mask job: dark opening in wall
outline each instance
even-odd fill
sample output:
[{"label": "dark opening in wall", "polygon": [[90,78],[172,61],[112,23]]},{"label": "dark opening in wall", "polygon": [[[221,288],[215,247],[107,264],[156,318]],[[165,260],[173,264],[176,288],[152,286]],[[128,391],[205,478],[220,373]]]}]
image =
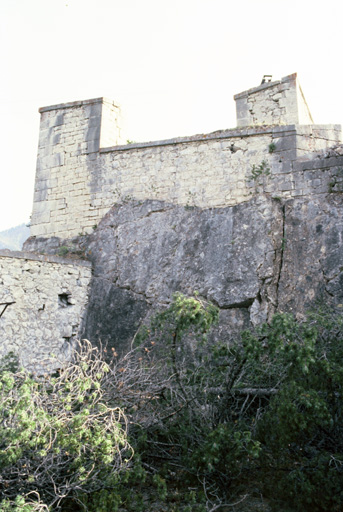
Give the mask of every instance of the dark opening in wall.
[{"label": "dark opening in wall", "polygon": [[62,293],[58,295],[58,303],[59,307],[67,307],[72,305],[71,300],[71,294],[69,293]]}]

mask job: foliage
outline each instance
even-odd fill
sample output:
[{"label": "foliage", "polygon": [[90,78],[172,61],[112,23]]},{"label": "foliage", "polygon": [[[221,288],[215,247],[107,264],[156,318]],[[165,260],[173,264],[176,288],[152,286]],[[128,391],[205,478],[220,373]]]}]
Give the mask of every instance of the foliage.
[{"label": "foliage", "polygon": [[[182,480],[192,485],[199,485],[199,480],[209,507],[219,499],[219,495],[235,496],[239,489],[237,485],[238,479],[248,461],[257,457],[260,450],[260,443],[253,438],[245,419],[246,396],[242,397],[236,395],[233,389],[238,383],[246,359],[241,345],[209,344],[207,338],[210,328],[218,320],[218,309],[198,297],[187,297],[177,293],[168,309],[154,317],[150,325],[137,335],[135,342],[140,346],[135,354],[126,355],[125,363],[121,368],[121,400],[128,400],[133,388],[139,396],[135,403],[121,404],[130,416],[130,424],[139,425],[138,430],[130,429],[131,440],[149,468],[159,471],[161,460],[166,464],[166,476],[170,474],[170,467],[178,467],[182,474]],[[142,391],[138,392],[142,376],[137,369],[133,372],[133,361],[128,362],[130,357],[139,359],[141,371],[148,369],[150,380]],[[139,377],[136,381],[132,381],[133,374]],[[118,376],[118,367],[114,373]]]},{"label": "foliage", "polygon": [[255,181],[261,176],[270,176],[271,174],[269,165],[267,161],[263,160],[257,167],[254,163],[251,170],[251,175],[246,179]]},{"label": "foliage", "polygon": [[31,377],[5,362],[1,370],[0,486],[3,496],[0,511],[31,512],[41,510],[81,510],[103,512],[120,510],[133,511],[147,510],[147,503],[163,503],[163,510],[208,512],[229,509],[242,502],[249,493],[263,495],[274,502],[276,510],[339,512],[343,506],[343,322],[340,308],[318,308],[300,323],[290,314],[276,314],[270,322],[253,331],[244,331],[238,340],[208,338],[211,328],[218,321],[218,309],[197,295],[191,298],[177,293],[168,308],[152,317],[150,324],[139,330],[132,343],[132,350],[119,358],[113,348],[111,362],[105,363],[97,351],[88,345],[79,351],[74,361],[57,376]]},{"label": "foliage", "polygon": [[30,492],[25,496],[19,495],[13,500],[7,499],[3,500],[0,504],[0,512],[48,512],[49,508],[45,504],[41,502],[38,492]]},{"label": "foliage", "polygon": [[[299,324],[291,315],[279,315],[274,318],[272,324],[263,328],[260,333],[266,337],[266,349],[272,357],[277,359],[279,374],[278,394],[271,398],[268,409],[261,420],[258,429],[258,436],[265,447],[264,454],[265,463],[272,468],[268,480],[278,495],[278,499],[290,501],[295,510],[341,510],[343,503],[343,378],[343,323],[342,316],[333,310],[319,310],[309,315],[306,322]],[[262,350],[256,359],[261,363],[263,357]]]},{"label": "foliage", "polygon": [[58,255],[62,257],[67,255],[69,252],[69,248],[66,246],[61,246],[58,251]]},{"label": "foliage", "polygon": [[[165,475],[170,474],[170,468],[179,468],[183,483],[187,481],[192,485],[201,482],[208,510],[222,503],[230,504],[243,492],[252,485],[277,503],[289,504],[292,510],[340,510],[343,503],[343,414],[342,399],[343,377],[343,322],[339,310],[318,311],[309,315],[305,321],[299,323],[291,314],[276,314],[272,321],[253,332],[246,330],[236,342],[206,342],[209,327],[217,320],[217,310],[197,297],[191,299],[178,294],[169,309],[155,317],[148,328],[135,339],[141,346],[137,353],[141,372],[151,372],[151,387],[146,380],[135,406],[132,401],[127,410],[132,420],[140,428],[129,430],[144,463],[159,473],[163,464],[168,468]],[[127,390],[140,387],[130,379],[132,372],[123,366],[121,376],[121,397],[128,397]]]},{"label": "foliage", "polygon": [[[99,355],[98,351],[85,341],[75,352],[74,360],[59,371],[57,375],[30,375],[22,370],[9,371],[3,370],[0,375],[0,488],[3,499],[1,506],[3,510],[30,511],[44,509],[44,505],[38,507],[40,501],[53,509],[58,508],[65,502],[78,503],[80,493],[93,493],[113,483],[113,479],[127,464],[132,455],[132,450],[126,439],[126,420],[122,411],[117,407],[109,407],[102,385],[109,370],[108,366]],[[31,495],[32,505],[23,498],[23,493]],[[32,492],[37,493],[38,501],[34,499]]]}]

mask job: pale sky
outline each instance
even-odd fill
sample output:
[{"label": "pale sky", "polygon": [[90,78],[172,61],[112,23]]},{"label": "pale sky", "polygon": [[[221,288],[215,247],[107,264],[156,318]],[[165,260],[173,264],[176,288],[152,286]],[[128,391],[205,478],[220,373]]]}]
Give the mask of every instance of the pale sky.
[{"label": "pale sky", "polygon": [[296,72],[316,124],[343,123],[343,100],[342,32],[343,0],[169,0],[0,0],[1,132],[0,231],[28,221],[31,213],[39,126],[38,107],[65,102],[106,96],[121,104],[126,139],[138,141],[156,140],[235,127],[236,122],[233,95],[260,84],[263,74],[272,74],[274,80]]}]

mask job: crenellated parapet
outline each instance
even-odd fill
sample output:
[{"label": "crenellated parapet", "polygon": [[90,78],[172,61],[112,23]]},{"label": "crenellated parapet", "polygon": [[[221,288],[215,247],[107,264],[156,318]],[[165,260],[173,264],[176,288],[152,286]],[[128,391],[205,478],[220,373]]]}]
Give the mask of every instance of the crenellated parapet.
[{"label": "crenellated parapet", "polygon": [[235,205],[249,200],[253,194],[266,193],[287,198],[326,193],[343,163],[339,153],[330,159],[324,158],[324,151],[341,143],[341,125],[314,125],[295,73],[278,81],[265,83],[235,96],[237,108],[237,128],[206,134],[145,143],[123,144],[120,138],[120,110],[114,103],[103,98],[41,108],[41,126],[31,230],[32,236],[69,238],[92,230],[115,203],[130,199],[140,200],[157,199],[180,205],[216,208]]}]

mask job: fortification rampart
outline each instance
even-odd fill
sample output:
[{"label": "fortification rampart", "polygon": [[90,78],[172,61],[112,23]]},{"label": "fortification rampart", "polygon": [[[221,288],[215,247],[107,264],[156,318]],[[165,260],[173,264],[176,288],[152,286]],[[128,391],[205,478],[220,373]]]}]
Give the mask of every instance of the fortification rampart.
[{"label": "fortification rampart", "polygon": [[46,370],[58,365],[57,361],[63,360],[68,356],[74,340],[78,338],[80,325],[88,298],[88,287],[91,276],[91,263],[84,261],[74,261],[52,256],[44,256],[21,252],[11,252],[3,249],[0,253],[0,358],[11,351],[19,355],[22,363],[25,367],[42,371]]},{"label": "fortification rampart", "polygon": [[[142,208],[142,217],[155,222],[152,239],[150,225],[137,236],[130,204],[111,212],[123,210],[121,220],[126,226],[132,221],[131,231],[104,224],[91,236],[81,238],[88,241],[94,238],[94,252],[104,260],[95,270],[87,325],[94,323],[92,334],[96,340],[103,332],[112,339],[112,320],[116,319],[115,331],[121,324],[127,335],[127,324],[135,327],[149,307],[144,298],[158,297],[159,282],[170,254],[181,257],[178,265],[172,264],[167,290],[189,289],[191,273],[182,274],[185,265],[195,271],[194,289],[201,289],[208,298],[225,295],[225,301],[215,299],[227,310],[234,308],[249,308],[252,321],[267,310],[277,308],[284,267],[284,239],[286,231],[286,207],[269,198],[294,199],[295,206],[310,201],[315,212],[317,203],[329,203],[328,193],[343,191],[343,147],[341,143],[341,127],[337,125],[315,126],[294,74],[276,82],[268,82],[235,96],[238,128],[201,135],[146,143],[122,144],[120,129],[120,111],[116,104],[104,98],[57,105],[40,109],[41,121],[31,231],[33,236],[27,246],[34,250],[56,244],[58,250],[63,240],[92,231],[113,205],[135,199],[134,205]],[[91,271],[89,263],[39,255],[0,251],[0,357],[11,350],[20,355],[22,364],[42,371],[57,364],[56,359],[66,358],[74,339],[78,337],[87,302]],[[183,214],[191,214],[182,208],[173,208],[172,204],[203,208],[201,214],[213,216],[213,232],[219,237],[213,241],[207,219],[200,233],[198,215],[189,231],[183,231]],[[264,240],[257,252],[261,255],[248,281],[242,281],[255,258],[250,252],[254,240],[259,240],[262,232]],[[168,216],[168,209],[174,210],[181,219],[176,233],[170,219],[161,220],[149,210],[151,203],[158,203],[154,212]],[[220,220],[208,208],[224,208],[226,217],[224,243],[215,224]],[[330,278],[333,285],[341,267],[341,248],[333,247],[338,256]],[[319,207],[315,229],[320,233],[331,217],[323,216]],[[235,217],[245,215],[244,223],[237,222],[235,235],[228,236]],[[148,199],[164,200],[150,203],[147,213],[139,202]],[[210,252],[198,252],[199,243],[206,247],[210,240]],[[338,194],[332,194],[331,211],[335,211]],[[145,287],[138,283],[150,274],[152,279]],[[236,208],[225,208],[246,202],[261,194],[254,201]],[[219,275],[212,277],[212,269],[225,268]],[[253,214],[260,205],[264,205],[256,220]],[[137,247],[144,244],[145,238],[151,242],[139,252]],[[167,235],[163,234],[163,222],[167,222]],[[325,253],[325,247],[334,243],[324,242],[321,247]],[[108,309],[109,321],[101,312]],[[159,232],[160,242],[156,244],[155,234]],[[306,247],[314,237],[311,232]],[[277,225],[272,227],[276,215]],[[168,248],[165,255],[161,248]]]},{"label": "fortification rampart", "polygon": [[342,164],[339,153],[331,161],[324,160],[321,151],[341,143],[341,127],[337,125],[300,125],[299,121],[311,123],[312,119],[296,79],[295,74],[276,82],[268,82],[236,96],[238,128],[202,135],[145,143],[120,145],[119,109],[112,101],[102,98],[41,108],[41,123],[31,230],[33,236],[57,236],[66,238],[91,231],[114,204],[129,198],[138,200],[158,199],[177,204],[212,208],[234,205],[249,200],[252,194],[262,192],[284,197],[297,197],[310,194],[326,193],[338,166]]}]

